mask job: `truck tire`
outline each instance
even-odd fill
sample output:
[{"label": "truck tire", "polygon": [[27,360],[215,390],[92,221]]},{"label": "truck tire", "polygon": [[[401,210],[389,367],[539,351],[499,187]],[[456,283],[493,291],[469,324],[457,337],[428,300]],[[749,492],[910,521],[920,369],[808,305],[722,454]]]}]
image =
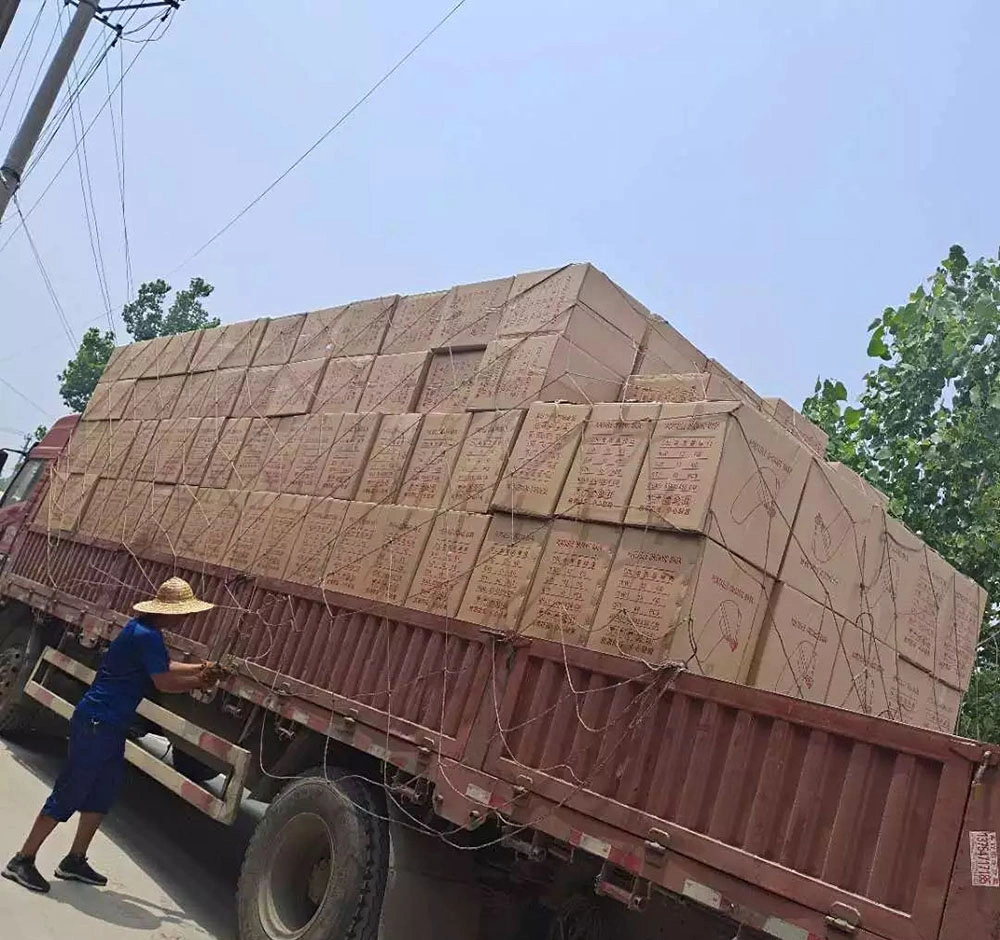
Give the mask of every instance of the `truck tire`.
[{"label": "truck tire", "polygon": [[389,832],[380,791],[344,771],[315,769],[285,787],[270,806],[254,833],[246,852],[238,886],[237,911],[240,940],[377,940],[389,861]]},{"label": "truck tire", "polygon": [[39,710],[38,703],[24,695],[23,690],[43,646],[42,629],[30,623],[15,625],[0,641],[0,735],[7,736],[29,731]]}]

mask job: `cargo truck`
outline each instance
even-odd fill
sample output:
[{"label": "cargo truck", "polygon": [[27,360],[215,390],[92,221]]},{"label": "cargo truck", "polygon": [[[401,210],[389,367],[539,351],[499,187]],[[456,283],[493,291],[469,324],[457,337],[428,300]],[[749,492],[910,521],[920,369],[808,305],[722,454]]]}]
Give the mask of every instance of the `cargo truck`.
[{"label": "cargo truck", "polygon": [[[220,659],[229,672],[214,692],[140,705],[139,717],[171,740],[173,759],[152,755],[138,730],[126,748],[129,761],[224,826],[244,810],[260,817],[244,859],[236,905],[240,940],[456,940],[573,937],[820,940],[1000,940],[1000,773],[997,747],[698,674],[673,661],[646,662],[252,571],[178,552],[164,542],[124,543],[42,515],[55,475],[40,472],[26,499],[0,580],[0,729],[28,733],[40,712],[67,716],[93,676],[103,648],[127,621],[132,604],[170,576],[181,576],[216,607],[164,635],[173,658]],[[127,514],[111,486],[107,504]]]}]

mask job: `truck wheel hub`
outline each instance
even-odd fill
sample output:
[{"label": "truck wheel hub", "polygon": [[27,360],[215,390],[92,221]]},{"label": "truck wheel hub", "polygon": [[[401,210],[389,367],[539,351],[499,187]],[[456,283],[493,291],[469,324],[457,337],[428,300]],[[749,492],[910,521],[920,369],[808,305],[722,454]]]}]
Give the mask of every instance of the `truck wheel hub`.
[{"label": "truck wheel hub", "polygon": [[292,818],[278,836],[265,879],[258,897],[260,919],[268,937],[274,940],[295,940],[305,934],[327,895],[333,869],[333,838],[326,821],[317,814],[303,813]]},{"label": "truck wheel hub", "polygon": [[24,656],[24,650],[19,647],[10,647],[0,653],[0,697],[5,696],[16,681],[20,671]]}]

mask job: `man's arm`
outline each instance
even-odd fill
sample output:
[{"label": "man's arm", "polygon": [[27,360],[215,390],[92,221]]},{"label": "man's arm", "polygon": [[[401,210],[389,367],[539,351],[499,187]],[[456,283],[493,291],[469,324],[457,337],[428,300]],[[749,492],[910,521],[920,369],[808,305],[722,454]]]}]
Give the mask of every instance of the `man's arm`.
[{"label": "man's arm", "polygon": [[197,663],[179,663],[170,661],[167,671],[153,674],[152,680],[157,690],[166,693],[180,693],[207,688],[214,680],[206,669],[207,664]]}]

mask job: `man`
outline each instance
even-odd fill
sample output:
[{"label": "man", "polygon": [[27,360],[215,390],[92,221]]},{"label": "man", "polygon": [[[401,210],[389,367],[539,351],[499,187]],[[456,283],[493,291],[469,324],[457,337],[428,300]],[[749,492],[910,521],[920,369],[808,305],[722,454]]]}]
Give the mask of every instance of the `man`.
[{"label": "man", "polygon": [[160,630],[173,625],[179,617],[211,609],[214,605],[196,598],[188,582],[173,577],[161,585],[154,600],[134,604],[137,617],[129,621],[109,647],[101,661],[95,680],[76,708],[71,721],[67,761],[21,849],[2,872],[2,876],[36,892],[48,892],[51,886],[36,869],[35,860],[39,848],[59,823],[67,821],[76,811],[80,814],[77,831],[69,853],[54,871],[57,877],[102,886],[108,881],[87,863],[87,851],[94,836],[113,802],[124,774],[126,737],[139,704],[153,687],[159,692],[182,693],[210,687],[221,677],[217,665],[210,663],[181,663],[170,661]]}]

